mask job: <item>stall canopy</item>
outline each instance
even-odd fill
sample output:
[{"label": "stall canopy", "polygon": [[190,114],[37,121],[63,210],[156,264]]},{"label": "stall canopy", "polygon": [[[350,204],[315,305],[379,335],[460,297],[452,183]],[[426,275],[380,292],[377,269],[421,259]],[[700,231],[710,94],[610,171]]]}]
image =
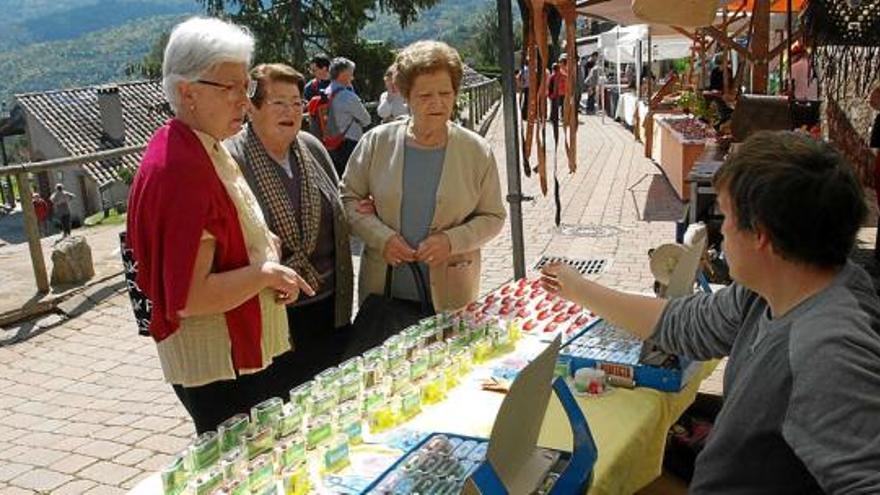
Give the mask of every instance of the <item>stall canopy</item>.
[{"label": "stall canopy", "polygon": [[[602,52],[603,57],[608,61],[618,61],[618,47],[620,48],[619,61],[623,63],[632,63],[636,61],[636,54],[639,46],[643,47],[642,60],[648,60],[647,45],[649,26],[645,24],[624,27],[618,26],[597,36],[597,46]],[[689,56],[691,52],[692,40],[681,35],[663,35],[657,36],[652,33],[651,38],[652,53],[651,60],[656,61],[682,58]],[[637,42],[642,41],[641,45]]]}]

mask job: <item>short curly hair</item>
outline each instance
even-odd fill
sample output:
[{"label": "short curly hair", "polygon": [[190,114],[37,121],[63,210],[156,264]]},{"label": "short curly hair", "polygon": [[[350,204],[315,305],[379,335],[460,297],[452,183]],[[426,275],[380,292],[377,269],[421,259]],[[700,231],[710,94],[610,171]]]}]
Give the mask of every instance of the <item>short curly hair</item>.
[{"label": "short curly hair", "polygon": [[740,230],[753,231],[759,227],[767,233],[775,250],[785,259],[825,268],[843,265],[855,244],[856,235],[866,216],[867,209],[862,189],[850,165],[829,145],[802,134],[789,131],[760,131],[748,138],[739,150],[730,156],[714,177],[715,188],[727,193]]},{"label": "short curly hair", "polygon": [[414,42],[406,47],[397,55],[394,65],[396,69],[393,83],[400,89],[401,94],[408,98],[414,80],[420,75],[441,71],[446,71],[450,77],[454,92],[458,94],[463,76],[463,65],[460,55],[454,48],[443,42],[431,40]]}]

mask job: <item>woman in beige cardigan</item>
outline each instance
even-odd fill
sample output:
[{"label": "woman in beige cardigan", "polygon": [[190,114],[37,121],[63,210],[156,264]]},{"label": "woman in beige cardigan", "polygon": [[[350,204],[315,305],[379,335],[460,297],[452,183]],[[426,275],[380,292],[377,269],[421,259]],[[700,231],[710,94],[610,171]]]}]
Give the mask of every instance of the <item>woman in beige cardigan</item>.
[{"label": "woman in beige cardigan", "polygon": [[[482,137],[450,121],[462,77],[462,62],[457,52],[446,44],[434,41],[421,41],[408,46],[397,57],[395,82],[410,106],[412,117],[382,125],[365,134],[350,158],[340,188],[344,205],[352,230],[366,242],[359,273],[359,299],[362,304],[369,293],[383,294],[387,265],[393,266],[392,295],[397,298],[415,300],[419,299],[414,273],[404,264],[415,261],[428,285],[430,301],[436,311],[457,309],[476,299],[479,293],[481,257],[479,249],[500,232],[506,215],[502,200],[496,163],[490,146]],[[375,214],[365,213],[357,205],[369,197],[375,202]]]}]

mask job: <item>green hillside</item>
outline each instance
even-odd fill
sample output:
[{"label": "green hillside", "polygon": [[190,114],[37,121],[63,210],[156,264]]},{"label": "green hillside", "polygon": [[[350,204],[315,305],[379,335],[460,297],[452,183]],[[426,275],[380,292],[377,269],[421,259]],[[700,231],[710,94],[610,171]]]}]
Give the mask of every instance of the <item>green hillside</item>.
[{"label": "green hillside", "polygon": [[0,102],[9,103],[13,94],[27,92],[82,86],[126,79],[125,68],[128,63],[139,60],[148,52],[153,41],[163,32],[168,30],[184,16],[156,16],[123,24],[115,28],[98,31],[70,40],[35,43],[21,48],[0,53]]}]

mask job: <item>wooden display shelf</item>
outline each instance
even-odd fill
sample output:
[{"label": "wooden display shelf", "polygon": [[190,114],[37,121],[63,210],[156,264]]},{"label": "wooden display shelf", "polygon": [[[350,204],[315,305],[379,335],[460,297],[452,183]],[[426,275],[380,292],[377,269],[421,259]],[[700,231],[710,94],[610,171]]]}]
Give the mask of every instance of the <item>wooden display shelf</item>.
[{"label": "wooden display shelf", "polygon": [[687,178],[696,161],[703,153],[706,143],[705,139],[695,140],[686,138],[672,128],[665,119],[669,117],[668,115],[655,115],[653,158],[660,166],[677,195],[683,201],[688,201],[690,196],[690,189]]}]

